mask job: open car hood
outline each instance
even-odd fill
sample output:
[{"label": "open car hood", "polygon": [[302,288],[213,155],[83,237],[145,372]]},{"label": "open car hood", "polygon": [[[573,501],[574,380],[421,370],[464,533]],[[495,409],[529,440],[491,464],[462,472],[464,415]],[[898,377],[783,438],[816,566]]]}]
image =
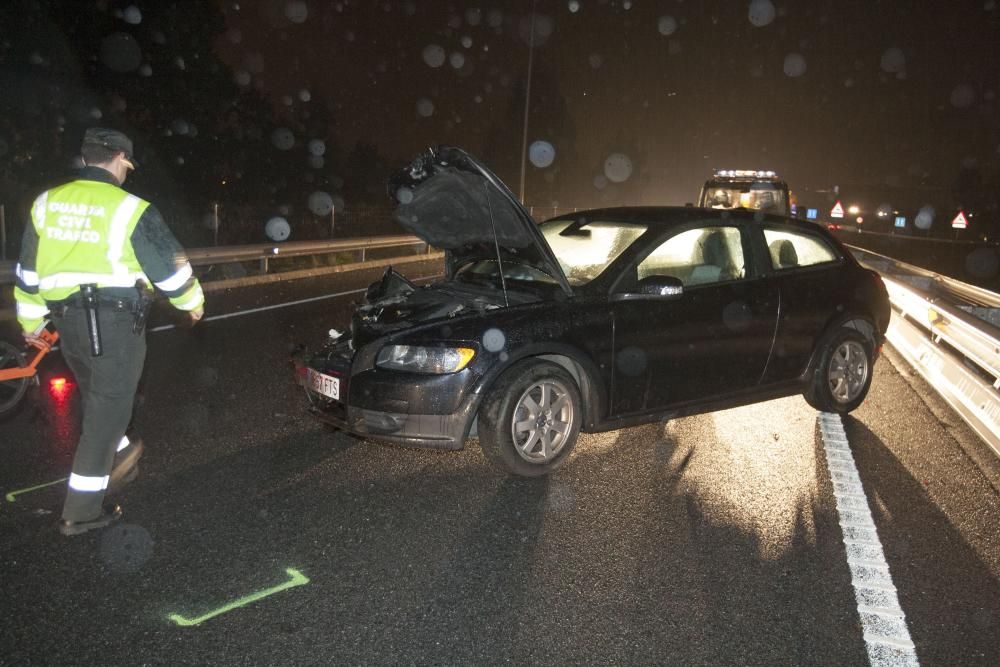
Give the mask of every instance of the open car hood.
[{"label": "open car hood", "polygon": [[447,251],[446,275],[451,276],[456,268],[471,260],[488,259],[532,265],[550,275],[558,281],[567,295],[573,294],[570,286],[551,250],[534,221],[505,184],[476,158],[456,147],[443,146],[423,152],[409,165],[392,174],[388,184],[389,195],[397,205],[393,216],[399,224],[429,244]]}]

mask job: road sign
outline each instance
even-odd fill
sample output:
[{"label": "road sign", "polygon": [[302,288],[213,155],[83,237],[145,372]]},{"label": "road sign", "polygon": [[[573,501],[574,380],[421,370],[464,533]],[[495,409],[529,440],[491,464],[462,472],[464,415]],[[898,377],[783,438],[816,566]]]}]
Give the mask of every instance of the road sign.
[{"label": "road sign", "polygon": [[844,209],[840,201],[838,199],[830,212],[830,218],[844,218]]},{"label": "road sign", "polygon": [[963,211],[959,211],[958,215],[952,220],[951,227],[958,229],[964,229],[968,227],[968,222],[966,217]]},{"label": "road sign", "polygon": [[895,219],[894,224],[896,228],[906,228],[906,216],[896,216]]}]

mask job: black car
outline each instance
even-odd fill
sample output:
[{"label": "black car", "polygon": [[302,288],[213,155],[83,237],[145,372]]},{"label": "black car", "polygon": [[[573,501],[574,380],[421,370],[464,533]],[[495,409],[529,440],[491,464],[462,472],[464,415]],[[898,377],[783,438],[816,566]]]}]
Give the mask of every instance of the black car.
[{"label": "black car", "polygon": [[408,446],[458,450],[474,436],[492,461],[513,474],[535,477],[552,471],[568,457],[580,431],[597,432],[801,393],[816,409],[847,413],[866,397],[890,315],[887,293],[879,275],[860,266],[840,242],[815,224],[751,212],[672,207],[629,207],[585,211],[536,224],[505,185],[492,172],[460,148],[431,149],[390,178],[398,223],[445,252],[445,278],[420,288],[391,269],[369,289],[353,315],[349,332],[329,339],[319,351],[305,356],[299,372],[314,415],[325,423],[357,435]]}]

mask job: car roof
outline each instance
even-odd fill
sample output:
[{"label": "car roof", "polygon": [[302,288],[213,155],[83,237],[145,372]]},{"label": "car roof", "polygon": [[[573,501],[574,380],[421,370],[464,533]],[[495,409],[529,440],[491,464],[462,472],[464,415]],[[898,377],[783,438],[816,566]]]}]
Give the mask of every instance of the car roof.
[{"label": "car roof", "polygon": [[736,221],[787,225],[807,230],[822,230],[820,226],[812,222],[746,209],[715,209],[687,206],[628,206],[583,210],[558,216],[546,221],[565,220],[577,220],[581,218],[591,218],[595,220],[638,223],[654,227],[668,227],[693,221],[717,219],[721,221]]}]

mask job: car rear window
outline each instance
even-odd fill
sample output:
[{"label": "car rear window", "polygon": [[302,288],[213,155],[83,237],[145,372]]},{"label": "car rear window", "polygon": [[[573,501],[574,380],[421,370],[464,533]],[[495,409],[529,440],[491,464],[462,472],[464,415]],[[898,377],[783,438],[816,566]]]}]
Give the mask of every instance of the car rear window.
[{"label": "car rear window", "polygon": [[576,220],[555,220],[541,224],[540,229],[556,257],[569,283],[574,286],[583,285],[593,280],[605,270],[621,253],[647,230],[647,225],[606,221],[593,221],[580,225]]}]

